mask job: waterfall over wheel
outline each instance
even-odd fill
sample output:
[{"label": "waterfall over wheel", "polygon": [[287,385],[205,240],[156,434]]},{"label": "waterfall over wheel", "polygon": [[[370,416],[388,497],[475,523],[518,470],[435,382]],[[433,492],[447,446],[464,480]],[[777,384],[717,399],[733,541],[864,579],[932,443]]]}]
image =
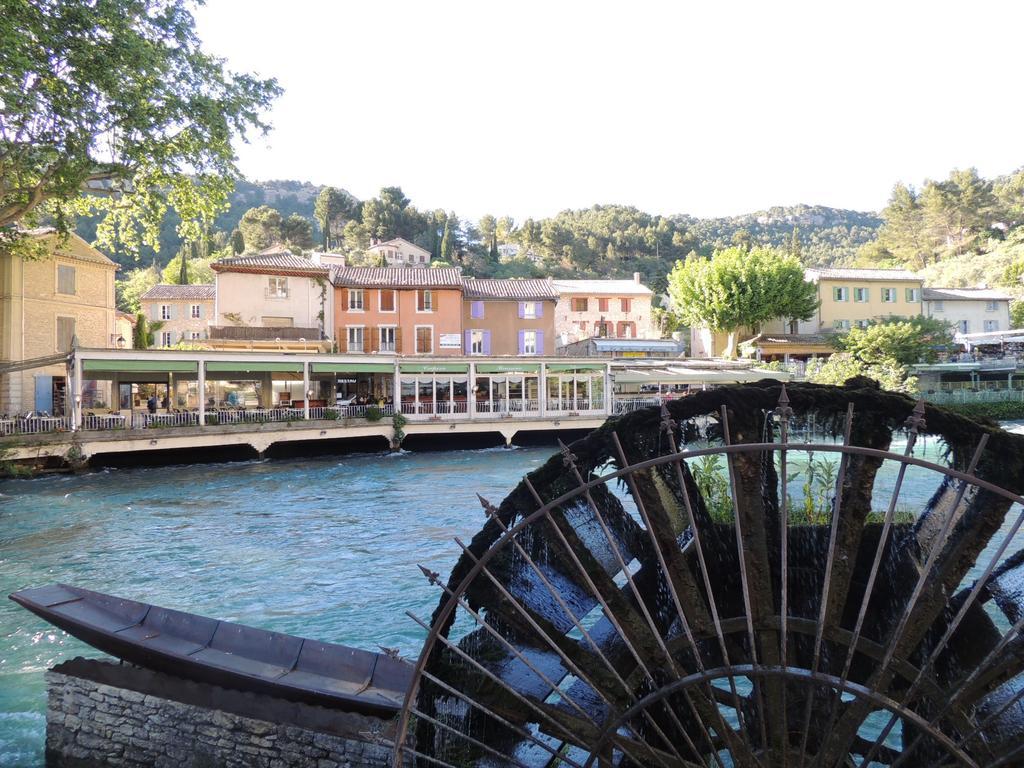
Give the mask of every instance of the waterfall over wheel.
[{"label": "waterfall over wheel", "polygon": [[481,498],[487,518],[446,581],[423,569],[442,594],[429,629],[395,739],[395,764],[454,766],[807,766],[1024,766],[1024,533],[1024,439],[854,380],[843,387],[762,383],[710,391],[610,421],[529,475],[497,508]]}]

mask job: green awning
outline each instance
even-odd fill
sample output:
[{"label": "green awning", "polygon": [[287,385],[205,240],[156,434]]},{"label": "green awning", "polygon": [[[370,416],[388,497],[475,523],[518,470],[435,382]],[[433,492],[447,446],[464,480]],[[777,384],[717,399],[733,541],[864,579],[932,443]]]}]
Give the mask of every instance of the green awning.
[{"label": "green awning", "polygon": [[468,364],[450,363],[402,363],[400,366],[401,373],[468,373]]},{"label": "green awning", "polygon": [[312,373],[394,373],[394,365],[387,363],[356,363],[334,362],[332,363],[312,363]]},{"label": "green awning", "polygon": [[476,366],[476,373],[539,373],[540,369],[540,363],[532,364],[528,363],[524,364],[493,364],[481,363]]},{"label": "green awning", "polygon": [[547,370],[563,372],[568,371],[583,371],[604,370],[606,366],[600,363],[553,363],[547,365]]},{"label": "green awning", "polygon": [[140,360],[98,359],[84,359],[83,364],[83,373],[98,372],[142,372],[153,373],[176,372],[197,372],[197,363],[193,361],[150,359]]},{"label": "green awning", "polygon": [[208,373],[223,372],[237,373],[268,372],[278,372],[301,373],[303,368],[302,363],[236,361],[238,362],[210,362],[205,365]]}]

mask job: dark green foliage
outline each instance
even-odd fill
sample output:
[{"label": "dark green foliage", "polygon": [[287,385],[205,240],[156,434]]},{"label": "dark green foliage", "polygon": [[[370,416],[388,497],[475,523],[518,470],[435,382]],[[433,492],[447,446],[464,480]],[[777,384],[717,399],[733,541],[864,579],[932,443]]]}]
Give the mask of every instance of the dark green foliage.
[{"label": "dark green foliage", "polygon": [[1000,402],[965,403],[950,403],[942,406],[950,411],[972,419],[986,419],[995,421],[1018,420],[1024,420],[1024,401],[1002,401]]},{"label": "dark green foliage", "polygon": [[241,254],[245,249],[244,239],[240,230],[241,229],[236,228],[231,231],[230,242],[232,253],[236,255]]},{"label": "dark green foliage", "polygon": [[147,326],[147,322],[145,314],[140,312],[136,316],[136,322],[133,330],[132,349],[148,349],[150,345],[149,341],[150,335]]},{"label": "dark green foliage", "polygon": [[239,223],[239,229],[242,235],[246,251],[254,252],[263,250],[283,241],[282,217],[279,211],[269,206],[264,205],[246,211]]},{"label": "dark green foliage", "polygon": [[867,365],[876,365],[891,362],[900,366],[907,366],[919,363],[934,363],[937,359],[937,350],[952,343],[952,327],[947,323],[936,318],[920,316],[911,318],[888,318],[872,324],[865,329],[853,328],[847,333],[834,335],[834,342],[838,348],[850,353],[855,359]]},{"label": "dark green foliage", "polygon": [[283,220],[281,224],[281,239],[290,249],[299,251],[312,249],[314,243],[312,226],[309,220],[297,214],[291,214],[288,218]]}]

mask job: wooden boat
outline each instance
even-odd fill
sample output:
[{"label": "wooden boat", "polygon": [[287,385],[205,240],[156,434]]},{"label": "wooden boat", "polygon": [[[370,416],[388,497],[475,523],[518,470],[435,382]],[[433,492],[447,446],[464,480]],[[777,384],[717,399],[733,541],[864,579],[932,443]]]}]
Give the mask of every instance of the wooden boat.
[{"label": "wooden boat", "polygon": [[255,692],[295,701],[387,717],[399,711],[411,678],[412,666],[388,655],[335,644],[325,643],[218,620],[62,584],[55,584],[14,592],[9,598],[71,635],[123,661],[179,677],[238,690]]}]

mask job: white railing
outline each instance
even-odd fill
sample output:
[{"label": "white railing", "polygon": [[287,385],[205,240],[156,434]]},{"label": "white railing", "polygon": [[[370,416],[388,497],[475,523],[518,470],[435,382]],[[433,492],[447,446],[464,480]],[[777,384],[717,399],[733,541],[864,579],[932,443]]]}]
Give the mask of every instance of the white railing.
[{"label": "white railing", "polygon": [[931,392],[927,391],[920,393],[920,398],[936,404],[964,403],[1019,402],[1024,402],[1024,390],[1016,389],[988,389],[976,391],[965,389],[957,389]]},{"label": "white railing", "polygon": [[546,405],[546,410],[552,412],[569,412],[574,413],[600,411],[604,408],[603,400],[599,399],[578,398],[556,399],[549,398]]},{"label": "white railing", "polygon": [[72,427],[71,419],[67,417],[33,416],[29,417],[0,418],[0,435],[35,434],[70,431]]},{"label": "white railing", "polygon": [[657,397],[638,397],[636,398],[615,398],[613,405],[613,413],[617,415],[643,409],[654,406],[660,406],[662,402],[661,398]]},{"label": "white railing", "polygon": [[415,417],[426,417],[436,419],[453,419],[469,417],[468,401],[439,401],[435,403],[431,401],[409,402],[403,402],[400,406],[400,412],[404,415]]},{"label": "white railing", "polygon": [[83,418],[82,428],[85,430],[124,430],[127,426],[127,420],[125,416],[118,414],[86,414]]},{"label": "white railing", "polygon": [[509,400],[478,401],[475,405],[475,414],[483,416],[489,416],[496,415],[508,417],[514,417],[535,416],[539,414],[540,408],[540,403],[538,399],[528,399],[514,398]]},{"label": "white railing", "polygon": [[198,425],[198,413],[189,411],[165,413],[160,412],[154,413],[137,413],[133,415],[132,427],[136,429],[148,429],[170,427],[193,426]]}]

